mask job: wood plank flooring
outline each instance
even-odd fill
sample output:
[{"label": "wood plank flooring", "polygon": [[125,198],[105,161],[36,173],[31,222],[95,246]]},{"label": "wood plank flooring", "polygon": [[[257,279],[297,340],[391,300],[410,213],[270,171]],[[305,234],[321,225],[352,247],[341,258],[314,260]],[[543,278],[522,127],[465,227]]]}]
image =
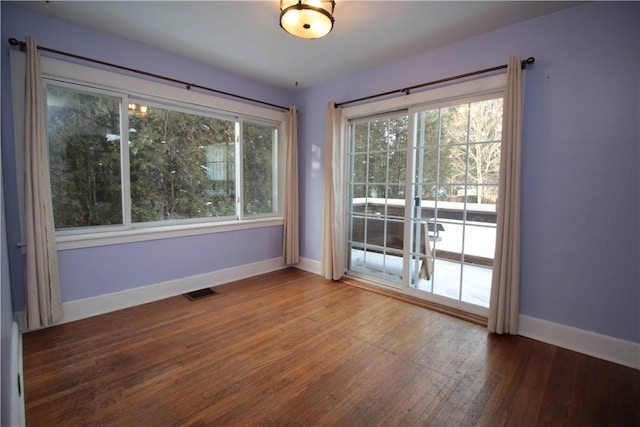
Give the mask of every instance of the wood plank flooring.
[{"label": "wood plank flooring", "polygon": [[444,426],[503,425],[640,426],[640,371],[520,337],[492,335],[480,326],[342,283],[331,282],[301,270],[288,269],[217,287],[218,295],[192,302],[180,296],[27,334],[23,340],[26,417],[28,426],[237,426],[260,425],[287,426],[402,426],[425,425]]}]

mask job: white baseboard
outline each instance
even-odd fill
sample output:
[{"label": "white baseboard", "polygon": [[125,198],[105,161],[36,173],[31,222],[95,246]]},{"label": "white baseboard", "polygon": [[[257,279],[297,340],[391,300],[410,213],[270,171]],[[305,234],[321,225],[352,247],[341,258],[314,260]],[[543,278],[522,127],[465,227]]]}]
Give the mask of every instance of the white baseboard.
[{"label": "white baseboard", "polygon": [[6,408],[11,411],[9,418],[10,426],[22,427],[26,425],[25,407],[24,398],[24,385],[22,343],[22,335],[19,331],[18,322],[14,321],[12,327],[11,345],[10,376],[9,380],[10,384],[11,395],[10,400],[10,408]]},{"label": "white baseboard", "polygon": [[524,315],[519,315],[519,335],[561,347],[567,349],[636,369],[640,369],[640,344],[576,328],[555,323]]},{"label": "white baseboard", "polygon": [[295,267],[305,271],[321,275],[321,268],[320,261],[313,260],[308,258],[301,257],[299,263]]},{"label": "white baseboard", "polygon": [[[71,301],[63,303],[64,316],[55,325],[66,323],[163,299],[204,288],[223,284],[286,268],[282,263],[282,259],[279,257],[264,261],[228,268],[207,273],[144,286],[123,291],[79,300]],[[24,312],[17,312],[20,322],[20,330],[25,331]]]}]

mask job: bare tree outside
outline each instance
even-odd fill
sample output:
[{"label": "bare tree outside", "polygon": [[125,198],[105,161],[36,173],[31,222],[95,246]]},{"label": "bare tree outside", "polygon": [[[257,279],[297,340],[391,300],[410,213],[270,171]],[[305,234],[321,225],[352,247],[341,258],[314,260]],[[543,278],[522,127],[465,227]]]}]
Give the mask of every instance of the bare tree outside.
[{"label": "bare tree outside", "polygon": [[450,155],[451,167],[447,180],[452,184],[465,185],[463,196],[467,196],[467,201],[473,201],[477,203],[496,203],[497,195],[495,187],[498,183],[500,162],[500,143],[502,131],[502,99],[492,99],[453,107],[446,110],[449,120],[448,125],[444,128],[445,140],[455,144],[448,151]]}]

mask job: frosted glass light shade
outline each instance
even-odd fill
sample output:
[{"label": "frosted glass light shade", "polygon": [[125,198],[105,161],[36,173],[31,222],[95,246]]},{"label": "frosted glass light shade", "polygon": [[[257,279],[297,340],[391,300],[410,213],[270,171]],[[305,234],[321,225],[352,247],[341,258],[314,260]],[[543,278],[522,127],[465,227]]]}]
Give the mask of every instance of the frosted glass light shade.
[{"label": "frosted glass light shade", "polygon": [[295,36],[308,39],[313,39],[322,37],[327,34],[332,30],[334,21],[333,17],[333,13],[335,5],[335,1],[321,0],[280,0],[280,7],[281,11],[280,18],[280,26],[289,33]]}]

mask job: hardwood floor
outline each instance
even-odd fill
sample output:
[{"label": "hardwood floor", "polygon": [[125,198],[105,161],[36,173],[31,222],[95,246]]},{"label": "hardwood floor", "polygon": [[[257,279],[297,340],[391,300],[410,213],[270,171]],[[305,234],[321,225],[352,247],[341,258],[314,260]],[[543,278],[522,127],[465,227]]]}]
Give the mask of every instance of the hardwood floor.
[{"label": "hardwood floor", "polygon": [[337,425],[344,426],[447,425],[511,425],[640,426],[640,371],[631,369],[522,337],[491,335],[486,328],[342,283],[331,282],[301,270],[288,269],[217,287],[218,295],[192,302],[180,296],[27,334],[23,338],[26,414],[28,426],[126,426]]}]

